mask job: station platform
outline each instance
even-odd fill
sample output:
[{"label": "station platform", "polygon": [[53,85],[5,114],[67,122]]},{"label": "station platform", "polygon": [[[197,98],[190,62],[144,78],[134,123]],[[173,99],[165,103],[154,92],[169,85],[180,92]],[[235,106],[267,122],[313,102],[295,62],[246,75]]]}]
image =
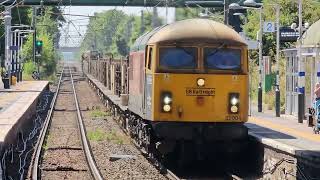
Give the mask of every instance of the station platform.
[{"label": "station platform", "polygon": [[23,130],[25,125],[28,125],[28,120],[32,119],[30,117],[35,114],[36,110],[36,106],[39,98],[41,94],[44,90],[48,89],[48,81],[24,81],[19,83],[14,86],[11,86],[11,89],[0,89],[0,152],[5,145],[15,143],[17,134]]},{"label": "station platform", "polygon": [[320,135],[313,132],[313,127],[308,127],[306,119],[303,123],[298,123],[297,118],[289,115],[281,115],[281,117],[275,117],[275,114],[271,112],[260,113],[256,111],[252,111],[252,113],[246,126],[249,128],[250,135],[254,136],[260,139],[264,144],[274,146],[276,143],[278,148],[291,154],[297,155],[296,153],[306,150],[310,151],[319,152],[318,157],[320,162]]}]

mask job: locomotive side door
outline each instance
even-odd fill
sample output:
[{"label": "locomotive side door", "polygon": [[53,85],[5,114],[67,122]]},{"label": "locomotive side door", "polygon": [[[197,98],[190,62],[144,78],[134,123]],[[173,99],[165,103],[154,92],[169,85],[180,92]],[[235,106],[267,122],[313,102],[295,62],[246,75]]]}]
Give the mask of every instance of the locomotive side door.
[{"label": "locomotive side door", "polygon": [[145,75],[144,88],[144,101],[143,105],[144,109],[145,119],[151,120],[152,110],[152,87],[153,81],[152,64],[154,61],[154,47],[152,46],[147,46],[146,51],[146,55],[145,60],[146,58],[145,65]]}]

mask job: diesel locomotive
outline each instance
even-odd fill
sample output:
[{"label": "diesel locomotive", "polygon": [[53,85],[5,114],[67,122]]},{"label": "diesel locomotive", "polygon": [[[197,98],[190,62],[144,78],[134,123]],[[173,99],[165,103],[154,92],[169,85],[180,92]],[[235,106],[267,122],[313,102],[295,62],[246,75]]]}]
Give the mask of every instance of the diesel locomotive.
[{"label": "diesel locomotive", "polygon": [[248,132],[244,124],[248,119],[248,62],[247,45],[238,33],[226,25],[207,19],[188,19],[159,27],[143,35],[137,39],[130,50],[128,76],[129,88],[128,117],[126,121],[126,127],[138,141],[140,145],[148,151],[156,151],[165,156],[173,152],[184,152],[192,147],[194,153],[201,153],[205,150],[214,151],[221,145],[223,151],[233,151],[247,139]]}]

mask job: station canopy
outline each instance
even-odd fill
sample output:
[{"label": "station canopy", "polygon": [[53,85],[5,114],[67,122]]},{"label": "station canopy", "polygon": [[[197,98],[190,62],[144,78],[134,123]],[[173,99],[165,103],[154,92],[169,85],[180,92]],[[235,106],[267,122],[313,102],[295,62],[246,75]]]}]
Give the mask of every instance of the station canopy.
[{"label": "station canopy", "polygon": [[[292,115],[297,116],[298,112],[298,92],[299,76],[302,71],[305,76],[305,85],[304,89],[305,93],[306,111],[307,113],[309,107],[312,107],[316,97],[313,91],[315,88],[315,84],[320,81],[319,73],[320,69],[320,64],[317,62],[320,62],[320,35],[319,31],[320,27],[320,19],[314,23],[306,30],[302,36],[301,41],[301,47],[299,47],[299,39],[297,42],[295,48],[291,48],[283,50],[285,56],[286,62],[286,96],[285,101],[286,113]],[[299,49],[301,53],[301,56],[299,56]]]},{"label": "station canopy", "polygon": [[302,38],[302,45],[305,46],[312,46],[319,45],[320,43],[320,35],[319,31],[320,27],[320,20],[316,21],[318,22],[313,23],[303,35]]},{"label": "station canopy", "polygon": [[[203,7],[223,7],[224,5],[224,0],[214,0],[216,1],[208,0],[43,0],[43,5],[51,5],[68,6],[72,5],[73,6],[147,6],[152,7],[157,6],[162,7],[166,6],[171,7],[184,7],[187,5],[191,7],[198,7],[196,6],[200,5]],[[26,5],[40,5],[40,0],[17,0],[17,2]],[[15,0],[9,0],[9,1],[5,3],[5,5],[9,5],[13,3]],[[229,0],[229,3],[239,2],[239,0]],[[1,2],[6,0],[0,0],[0,4]]]}]

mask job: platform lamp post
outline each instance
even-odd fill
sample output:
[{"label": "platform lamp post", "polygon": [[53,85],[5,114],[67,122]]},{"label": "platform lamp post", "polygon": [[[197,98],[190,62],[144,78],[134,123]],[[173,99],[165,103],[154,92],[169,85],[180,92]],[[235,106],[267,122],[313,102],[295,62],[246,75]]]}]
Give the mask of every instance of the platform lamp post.
[{"label": "platform lamp post", "polygon": [[259,10],[259,22],[259,32],[258,36],[259,46],[259,76],[258,95],[258,112],[262,112],[262,79],[263,81],[262,72],[263,69],[262,64],[262,51],[263,47],[262,38],[263,21],[262,16],[263,4],[261,3],[257,3],[253,0],[247,0],[242,3],[246,6],[241,6],[237,3],[232,3],[229,5],[229,9],[233,9],[237,10],[242,9],[254,9]]},{"label": "platform lamp post", "polygon": [[297,43],[298,43],[298,47],[297,51],[298,55],[298,79],[298,85],[299,89],[298,96],[298,121],[299,123],[303,123],[305,108],[305,73],[304,64],[302,56],[302,50],[301,48],[302,44],[301,39],[302,41],[302,33],[303,29],[302,22],[302,0],[298,0],[298,14],[299,24],[298,28],[296,28],[296,24],[294,22],[291,26],[292,29],[298,30],[299,33],[299,37]]},{"label": "platform lamp post", "polygon": [[[280,84],[279,72],[280,48],[280,6],[277,4],[269,4],[274,7],[276,11],[276,28],[277,26],[276,35],[276,78],[275,97],[275,105],[276,117],[280,117],[280,88],[279,84]],[[262,8],[262,4],[260,3],[256,3],[255,0],[246,0],[244,3],[244,5],[253,6],[255,6],[260,5]],[[260,63],[261,61],[259,62],[260,70],[260,77],[262,80],[262,75],[261,71],[262,71]],[[262,58],[262,50],[261,53],[259,51],[259,60],[263,59]],[[260,33],[259,41],[263,42],[262,41],[262,33]],[[261,13],[260,16],[260,31],[262,30],[261,23]],[[262,89],[261,87],[259,90],[261,89],[261,93],[257,93],[260,95],[261,95],[261,102],[262,100]],[[262,46],[262,43],[259,45]],[[263,48],[261,47],[260,47],[261,49]]]},{"label": "platform lamp post", "polygon": [[[11,43],[11,36],[10,38],[11,32],[11,21],[12,19],[11,12],[12,11],[8,10],[4,12],[4,16],[5,34],[5,66],[6,72],[5,79],[6,77],[6,82],[4,82],[5,86],[6,89],[10,89],[10,83],[11,85],[10,76],[11,76],[10,71],[11,73],[10,64],[10,56],[11,56],[9,47]],[[9,78],[9,82],[8,83],[7,78]]]},{"label": "platform lamp post", "polygon": [[31,26],[27,25],[22,24],[18,25],[14,25],[10,26],[10,29],[11,41],[8,46],[11,48],[11,51],[9,51],[10,56],[9,61],[11,58],[11,69],[10,73],[11,85],[12,83],[12,78],[13,74],[17,79],[17,83],[19,80],[18,63],[19,45],[18,46],[19,41],[18,34],[22,31],[29,31],[25,29],[25,28],[29,28],[30,31]]},{"label": "platform lamp post", "polygon": [[302,0],[298,0],[298,13],[299,25],[298,29],[299,33],[298,46],[298,50],[299,76],[298,84],[299,84],[298,103],[298,121],[299,123],[303,123],[304,116],[305,100],[305,92],[304,85],[305,77],[304,68],[301,66],[305,65],[302,63],[302,54],[301,49],[302,41],[301,43],[302,33]]},{"label": "platform lamp post", "polygon": [[257,3],[253,0],[247,0],[242,3],[246,6],[260,6],[259,11],[259,32],[258,36],[259,46],[259,77],[258,94],[258,112],[262,112],[262,104],[263,94],[262,87],[263,89],[262,83],[263,77],[262,73],[263,69],[262,63],[263,59],[262,49],[263,51],[263,42],[262,38],[263,34],[263,19],[262,15],[263,5],[262,3]]},{"label": "platform lamp post", "polygon": [[13,32],[14,36],[13,37],[13,45],[15,48],[12,54],[13,54],[12,60],[13,64],[13,73],[16,78],[16,81],[19,82],[19,78],[18,65],[18,59],[19,47],[18,43],[19,39],[18,40],[18,35],[20,31],[19,29],[15,29]]},{"label": "platform lamp post", "polygon": [[275,103],[276,117],[280,117],[280,83],[279,70],[280,52],[280,6],[278,5],[275,6],[276,10],[276,24],[277,28],[276,41],[276,84],[275,95],[276,95],[275,99]]},{"label": "platform lamp post", "polygon": [[18,74],[18,81],[22,81],[22,73],[23,67],[22,69],[23,63],[23,59],[21,59],[21,53],[23,49],[24,40],[27,36],[27,34],[35,33],[34,32],[34,30],[20,30],[18,33],[18,50],[19,48],[17,56],[18,60],[18,70],[17,68]]}]

